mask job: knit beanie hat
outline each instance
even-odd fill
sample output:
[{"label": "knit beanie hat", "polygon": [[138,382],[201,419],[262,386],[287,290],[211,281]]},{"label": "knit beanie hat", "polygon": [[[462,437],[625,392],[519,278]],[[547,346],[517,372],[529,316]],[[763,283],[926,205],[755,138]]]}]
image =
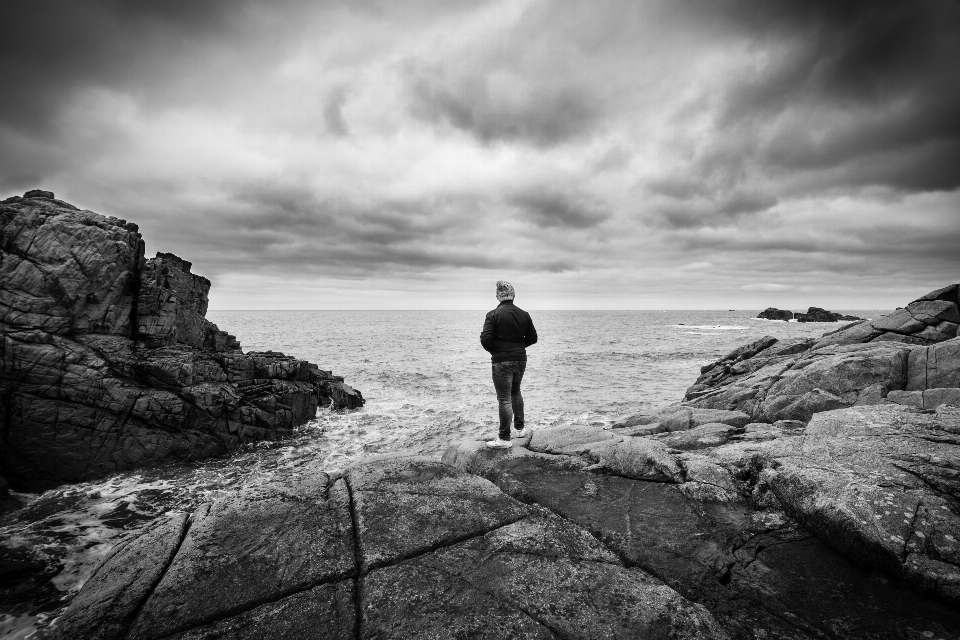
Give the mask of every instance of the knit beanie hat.
[{"label": "knit beanie hat", "polygon": [[513,300],[515,297],[514,287],[508,282],[504,281],[497,281],[496,286],[496,296],[498,301]]}]

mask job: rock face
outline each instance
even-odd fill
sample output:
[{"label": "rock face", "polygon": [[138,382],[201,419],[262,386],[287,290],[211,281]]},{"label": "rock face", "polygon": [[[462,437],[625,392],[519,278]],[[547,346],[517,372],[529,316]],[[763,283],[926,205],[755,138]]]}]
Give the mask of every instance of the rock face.
[{"label": "rock face", "polygon": [[74,640],[90,639],[311,638],[582,638],[718,639],[727,637],[712,615],[639,567],[630,567],[583,528],[547,510],[512,499],[489,481],[424,458],[386,458],[353,465],[340,477],[310,468],[276,486],[249,488],[201,507],[191,515],[176,514],[113,551],[57,623],[57,637]]},{"label": "rock face", "polygon": [[309,363],[275,352],[243,354],[236,339],[205,319],[210,281],[191,273],[191,264],[167,253],[145,261],[143,242],[134,223],[81,210],[41,190],[0,201],[0,421],[0,473],[14,489],[36,491],[170,458],[192,459],[220,453],[239,443],[282,437],[314,416],[319,404],[351,409],[362,405],[362,396],[337,377]]},{"label": "rock face", "polygon": [[715,423],[649,435],[631,435],[628,427],[606,431],[590,427],[557,427],[535,431],[528,445],[493,451],[478,442],[461,442],[448,448],[444,461],[488,479],[514,498],[582,526],[623,560],[656,576],[689,600],[704,605],[731,638],[793,638],[873,639],[913,637],[960,638],[960,483],[960,409],[943,408],[932,414],[894,405],[836,410],[819,414],[807,425],[795,422],[740,425]]},{"label": "rock face", "polygon": [[[959,286],[955,284],[929,293],[891,314],[872,321],[864,320],[825,334],[821,338],[780,342],[769,336],[739,348],[717,361],[702,368],[700,377],[688,390],[682,404],[689,407],[741,411],[757,421],[798,420],[807,421],[818,412],[853,406],[878,404],[887,401],[928,409],[960,399],[960,338],[956,338],[960,315]],[[657,416],[634,416],[627,420],[657,422]]]}]

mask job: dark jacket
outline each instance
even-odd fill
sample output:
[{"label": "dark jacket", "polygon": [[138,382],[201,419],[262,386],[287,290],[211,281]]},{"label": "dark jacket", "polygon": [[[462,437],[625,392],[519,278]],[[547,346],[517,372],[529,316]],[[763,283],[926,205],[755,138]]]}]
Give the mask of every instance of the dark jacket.
[{"label": "dark jacket", "polygon": [[495,363],[506,361],[527,361],[525,348],[537,342],[538,338],[536,330],[529,314],[515,305],[512,300],[507,300],[500,303],[497,308],[487,313],[480,339],[482,347],[491,354],[491,361]]}]

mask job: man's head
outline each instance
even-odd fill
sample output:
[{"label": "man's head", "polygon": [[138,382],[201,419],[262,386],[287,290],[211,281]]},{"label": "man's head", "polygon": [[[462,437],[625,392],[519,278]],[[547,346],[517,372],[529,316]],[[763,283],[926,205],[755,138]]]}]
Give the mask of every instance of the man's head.
[{"label": "man's head", "polygon": [[496,286],[496,296],[498,301],[502,302],[506,300],[513,300],[515,297],[515,292],[513,287],[509,282],[503,281],[497,281]]}]

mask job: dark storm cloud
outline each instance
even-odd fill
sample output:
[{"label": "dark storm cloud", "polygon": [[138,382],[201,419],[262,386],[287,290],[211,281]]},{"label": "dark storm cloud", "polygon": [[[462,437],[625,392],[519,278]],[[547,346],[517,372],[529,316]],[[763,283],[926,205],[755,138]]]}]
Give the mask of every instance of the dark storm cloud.
[{"label": "dark storm cloud", "polygon": [[512,197],[508,202],[519,209],[521,217],[542,228],[554,227],[576,229],[584,229],[596,226],[610,217],[609,207],[599,199],[580,193],[563,192],[555,188],[533,188]]},{"label": "dark storm cloud", "polygon": [[813,224],[787,231],[766,228],[762,233],[747,233],[737,232],[719,235],[711,235],[681,230],[673,238],[692,254],[737,256],[758,273],[769,272],[803,273],[820,270],[837,273],[859,273],[886,274],[894,280],[904,274],[931,273],[953,278],[960,269],[960,225],[952,224],[949,217],[944,217],[944,225],[914,225],[910,219],[866,221],[855,229],[838,227],[834,228]]},{"label": "dark storm cloud", "polygon": [[757,47],[770,51],[770,63],[738,79],[727,91],[717,120],[719,130],[735,134],[763,126],[772,127],[773,136],[757,145],[757,160],[776,172],[844,169],[852,185],[877,184],[910,191],[957,188],[960,184],[960,76],[953,61],[960,60],[960,4],[949,1],[863,1],[853,2],[719,3],[727,8],[727,26],[746,30]]},{"label": "dark storm cloud", "polygon": [[458,69],[451,71],[442,67],[431,67],[411,61],[405,69],[411,99],[410,110],[415,117],[434,124],[444,124],[469,133],[483,143],[520,141],[543,147],[548,147],[582,136],[594,128],[601,119],[601,108],[590,88],[547,82],[531,76],[507,76],[505,85],[494,82],[491,77],[504,69],[490,68],[471,70]]}]

